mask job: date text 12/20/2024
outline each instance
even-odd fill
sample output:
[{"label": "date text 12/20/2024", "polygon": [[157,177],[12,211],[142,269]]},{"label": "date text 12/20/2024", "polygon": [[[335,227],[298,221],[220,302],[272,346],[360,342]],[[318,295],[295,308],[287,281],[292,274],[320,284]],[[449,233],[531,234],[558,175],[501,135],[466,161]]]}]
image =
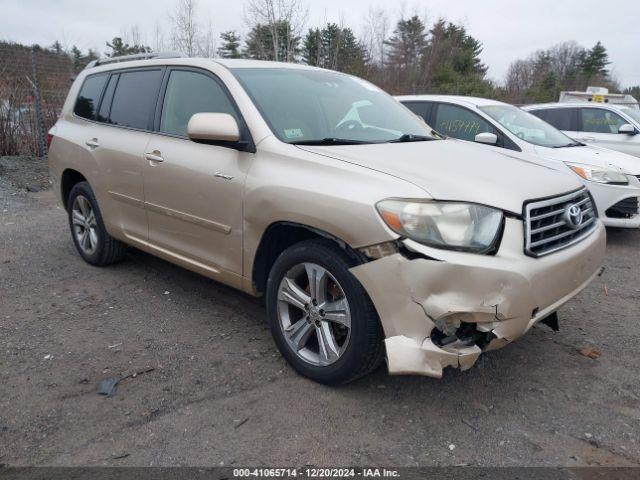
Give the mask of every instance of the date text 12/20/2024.
[{"label": "date text 12/20/2024", "polygon": [[242,468],[233,470],[233,474],[234,478],[252,477],[263,478],[269,477],[274,478],[355,478],[359,477],[368,478],[399,478],[399,474],[397,470],[382,468],[322,468],[306,467],[304,468]]}]

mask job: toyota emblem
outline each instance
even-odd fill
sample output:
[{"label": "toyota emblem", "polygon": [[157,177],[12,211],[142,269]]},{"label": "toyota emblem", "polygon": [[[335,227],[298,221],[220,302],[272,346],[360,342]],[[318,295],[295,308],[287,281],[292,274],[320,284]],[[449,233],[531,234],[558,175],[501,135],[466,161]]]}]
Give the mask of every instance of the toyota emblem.
[{"label": "toyota emblem", "polygon": [[578,228],[582,224],[583,218],[583,212],[581,208],[577,204],[573,204],[568,206],[565,210],[564,217],[565,223],[570,227],[574,229]]}]

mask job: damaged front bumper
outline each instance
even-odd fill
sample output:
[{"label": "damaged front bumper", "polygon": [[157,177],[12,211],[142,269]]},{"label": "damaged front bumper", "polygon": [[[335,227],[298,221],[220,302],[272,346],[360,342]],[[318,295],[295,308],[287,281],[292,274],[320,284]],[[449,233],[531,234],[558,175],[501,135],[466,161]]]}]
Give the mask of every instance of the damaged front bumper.
[{"label": "damaged front bumper", "polygon": [[379,314],[386,337],[385,343],[390,374],[419,374],[440,378],[444,367],[470,368],[482,352],[499,348],[523,335],[536,323],[554,312],[589,284],[599,271],[604,256],[605,244],[604,226],[600,223],[593,233],[582,241],[565,249],[540,258],[527,257],[523,252],[523,224],[519,219],[507,218],[500,248],[496,255],[480,255],[435,249],[404,239],[403,244],[412,254],[395,253],[352,268],[352,272],[368,292]]}]

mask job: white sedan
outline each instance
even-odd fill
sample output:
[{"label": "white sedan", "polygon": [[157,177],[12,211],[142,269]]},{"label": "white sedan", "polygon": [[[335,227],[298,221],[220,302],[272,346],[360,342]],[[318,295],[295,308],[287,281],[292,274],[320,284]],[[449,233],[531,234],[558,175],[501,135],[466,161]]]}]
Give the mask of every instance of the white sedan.
[{"label": "white sedan", "polygon": [[396,98],[441,134],[458,139],[485,145],[502,150],[511,150],[536,155],[545,165],[552,165],[559,170],[569,168],[582,179],[594,198],[600,218],[607,227],[640,228],[640,158],[614,151],[577,142],[541,119],[517,107],[501,102],[480,98],[438,95],[397,96]]}]

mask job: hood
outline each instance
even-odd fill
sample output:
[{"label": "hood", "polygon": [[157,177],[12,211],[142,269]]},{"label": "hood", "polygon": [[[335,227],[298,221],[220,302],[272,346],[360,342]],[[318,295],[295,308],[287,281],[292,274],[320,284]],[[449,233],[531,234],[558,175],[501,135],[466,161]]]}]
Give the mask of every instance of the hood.
[{"label": "hood", "polygon": [[550,160],[559,161],[589,164],[598,166],[619,168],[629,174],[636,175],[640,174],[640,158],[612,150],[588,145],[579,147],[555,148],[536,146],[535,149],[537,154]]},{"label": "hood", "polygon": [[456,140],[439,140],[435,141],[339,146],[298,146],[306,151],[355,164],[401,178],[422,188],[433,198],[439,200],[454,200],[485,204],[518,214],[522,213],[523,201],[557,195],[580,188],[582,185],[577,176],[550,166],[544,166],[532,156],[510,151],[498,152],[493,149]]}]

